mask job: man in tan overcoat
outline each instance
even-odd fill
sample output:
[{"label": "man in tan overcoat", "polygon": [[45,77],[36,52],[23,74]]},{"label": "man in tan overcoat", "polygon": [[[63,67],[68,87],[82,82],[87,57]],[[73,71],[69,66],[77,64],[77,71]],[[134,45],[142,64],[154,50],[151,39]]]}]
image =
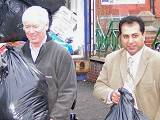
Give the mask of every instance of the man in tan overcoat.
[{"label": "man in tan overcoat", "polygon": [[[160,120],[160,53],[157,52],[148,47],[144,45],[145,37],[145,30],[144,23],[141,18],[134,16],[129,16],[122,19],[119,24],[119,30],[120,40],[123,48],[112,53],[107,55],[101,72],[95,84],[93,94],[99,99],[103,102],[107,104],[116,104],[118,103],[120,98],[120,94],[117,90],[122,87],[126,88],[133,96],[135,100],[135,107],[142,111],[150,120]],[[132,67],[127,67],[129,66],[129,58],[133,58]],[[130,69],[130,72],[128,72],[128,68]]]}]

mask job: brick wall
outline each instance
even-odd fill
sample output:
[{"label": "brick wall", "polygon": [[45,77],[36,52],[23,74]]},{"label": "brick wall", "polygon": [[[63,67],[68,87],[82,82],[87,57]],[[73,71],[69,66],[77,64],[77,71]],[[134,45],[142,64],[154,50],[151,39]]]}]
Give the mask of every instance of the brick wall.
[{"label": "brick wall", "polygon": [[96,81],[97,77],[98,77],[103,65],[103,62],[94,61],[90,61],[90,70],[87,74],[87,80]]},{"label": "brick wall", "polygon": [[[150,0],[146,0],[146,4],[142,4],[130,5],[125,4],[127,5],[101,5],[101,0],[96,0],[96,16],[100,16],[111,15],[111,14],[114,15],[124,15],[133,14],[137,14],[142,11],[149,11],[150,9]],[[160,0],[156,0],[158,1]]]},{"label": "brick wall", "polygon": [[145,41],[145,45],[152,48],[152,43],[153,43],[156,36],[157,31],[146,31]]},{"label": "brick wall", "polygon": [[155,0],[155,13],[156,17],[160,20],[160,0]]},{"label": "brick wall", "polygon": [[[97,16],[101,17],[99,16],[112,15],[110,14],[115,15],[122,15],[124,16],[130,14],[137,14],[142,11],[150,11],[150,0],[145,0],[145,4],[138,4],[126,5],[128,4],[124,5],[101,5],[101,0],[96,0],[96,16]],[[159,17],[160,19],[160,0],[155,0],[155,13],[156,17]]]}]

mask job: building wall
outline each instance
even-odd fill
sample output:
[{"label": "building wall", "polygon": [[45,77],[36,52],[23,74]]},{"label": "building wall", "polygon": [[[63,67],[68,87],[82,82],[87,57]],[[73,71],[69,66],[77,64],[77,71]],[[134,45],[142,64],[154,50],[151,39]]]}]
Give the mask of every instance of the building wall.
[{"label": "building wall", "polygon": [[[150,11],[150,0],[146,0],[145,3],[146,4],[134,4],[130,5],[126,4],[122,5],[101,5],[101,0],[96,0],[96,16],[97,16],[101,17],[99,16],[112,15],[117,15],[124,16],[130,14],[137,14],[142,11]],[[156,17],[160,17],[160,0],[155,0],[155,7]]]},{"label": "building wall", "polygon": [[155,0],[155,14],[158,19],[160,19],[160,0]]}]

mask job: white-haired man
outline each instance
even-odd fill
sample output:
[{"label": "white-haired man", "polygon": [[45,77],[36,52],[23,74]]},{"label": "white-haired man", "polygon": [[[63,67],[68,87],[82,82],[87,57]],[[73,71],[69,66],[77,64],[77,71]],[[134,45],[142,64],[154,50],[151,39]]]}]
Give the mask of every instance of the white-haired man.
[{"label": "white-haired man", "polygon": [[28,37],[28,42],[22,47],[22,51],[24,55],[25,56],[34,63],[39,70],[47,76],[51,76],[52,77],[47,80],[48,84],[48,91],[49,111],[49,115],[51,120],[68,120],[69,112],[74,100],[76,96],[77,85],[76,81],[76,77],[74,65],[72,58],[67,52],[66,50],[59,45],[52,41],[47,34],[46,30],[47,31],[49,27],[49,21],[48,12],[43,8],[39,6],[32,6],[27,9],[22,16],[23,29],[24,29],[27,39]]}]

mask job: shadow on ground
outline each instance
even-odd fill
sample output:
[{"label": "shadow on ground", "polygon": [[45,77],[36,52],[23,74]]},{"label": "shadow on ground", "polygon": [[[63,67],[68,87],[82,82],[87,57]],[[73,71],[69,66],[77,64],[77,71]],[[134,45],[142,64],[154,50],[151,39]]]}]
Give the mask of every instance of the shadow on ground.
[{"label": "shadow on ground", "polygon": [[88,81],[78,81],[78,91],[76,107],[75,107],[74,111],[76,114],[78,118],[78,120],[104,120],[107,113],[108,109],[106,105],[102,103],[98,100],[92,95],[93,90],[94,82]]}]

